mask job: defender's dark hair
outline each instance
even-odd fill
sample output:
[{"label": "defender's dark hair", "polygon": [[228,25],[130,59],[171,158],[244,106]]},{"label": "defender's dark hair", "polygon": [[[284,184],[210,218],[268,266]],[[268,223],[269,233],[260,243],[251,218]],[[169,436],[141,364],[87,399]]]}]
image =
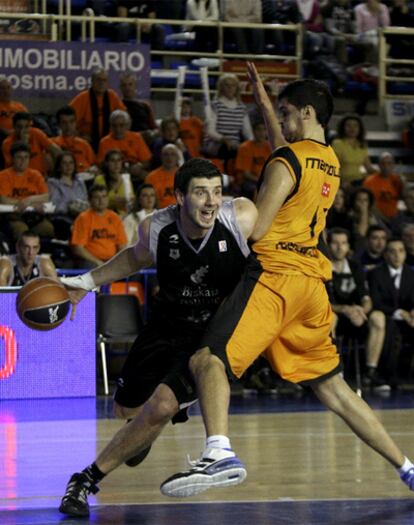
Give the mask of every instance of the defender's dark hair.
[{"label": "defender's dark hair", "polygon": [[60,117],[63,116],[75,116],[76,118],[76,113],[73,107],[72,107],[68,105],[62,107],[57,111],[56,115],[56,119],[59,124]]},{"label": "defender's dark hair", "polygon": [[19,152],[25,152],[30,154],[31,152],[29,145],[26,143],[21,141],[17,141],[12,144],[10,148],[10,154],[12,158]]},{"label": "defender's dark hair", "polygon": [[24,238],[36,238],[40,240],[40,238],[39,234],[38,234],[32,230],[27,230],[23,232],[22,232],[18,238],[17,240],[17,244],[21,244]]},{"label": "defender's dark hair", "polygon": [[346,235],[348,243],[350,242],[350,233],[347,229],[339,227],[335,227],[329,230],[328,229],[327,238],[327,242],[329,245],[332,241],[332,236],[337,235],[341,234]]},{"label": "defender's dark hair", "polygon": [[292,82],[282,89],[278,96],[279,100],[285,99],[289,103],[296,107],[297,109],[301,109],[309,105],[314,108],[318,122],[325,128],[328,124],[333,112],[333,98],[327,85],[320,81],[312,79],[300,79]]},{"label": "defender's dark hair", "polygon": [[215,177],[220,177],[221,185],[223,182],[221,173],[218,169],[211,161],[196,157],[187,161],[177,170],[174,181],[174,190],[178,190],[185,194],[186,194],[191,180],[194,178],[199,178],[204,177],[209,179]]}]

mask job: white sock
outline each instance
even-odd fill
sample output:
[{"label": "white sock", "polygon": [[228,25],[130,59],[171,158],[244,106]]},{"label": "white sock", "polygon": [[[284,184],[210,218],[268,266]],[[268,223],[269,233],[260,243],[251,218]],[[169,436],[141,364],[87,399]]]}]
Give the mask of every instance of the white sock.
[{"label": "white sock", "polygon": [[219,448],[224,449],[231,450],[231,446],[230,441],[228,437],[223,435],[213,435],[206,438],[206,449],[213,448]]},{"label": "white sock", "polygon": [[396,469],[399,471],[400,475],[402,475],[404,474],[412,468],[414,468],[414,465],[406,456],[403,464],[400,468]]}]

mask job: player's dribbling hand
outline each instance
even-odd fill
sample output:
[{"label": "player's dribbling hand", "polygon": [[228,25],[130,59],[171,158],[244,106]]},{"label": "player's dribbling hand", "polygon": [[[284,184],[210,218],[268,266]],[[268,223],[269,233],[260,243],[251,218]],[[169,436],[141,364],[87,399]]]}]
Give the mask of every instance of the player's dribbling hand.
[{"label": "player's dribbling hand", "polygon": [[71,313],[70,320],[74,320],[76,309],[77,304],[83,299],[88,292],[88,290],[81,288],[77,286],[78,282],[77,277],[63,277],[59,279],[63,285],[64,285],[68,292],[70,301],[72,305],[72,309]]}]

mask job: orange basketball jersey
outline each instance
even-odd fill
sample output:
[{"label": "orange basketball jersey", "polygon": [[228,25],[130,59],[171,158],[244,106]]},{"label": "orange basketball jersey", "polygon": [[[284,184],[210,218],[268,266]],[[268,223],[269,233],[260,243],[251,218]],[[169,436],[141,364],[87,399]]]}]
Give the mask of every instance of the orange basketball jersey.
[{"label": "orange basketball jersey", "polygon": [[259,188],[266,169],[272,163],[280,161],[287,167],[295,183],[294,188],[276,215],[269,230],[265,236],[252,246],[265,270],[278,273],[291,274],[301,273],[313,277],[319,277],[325,280],[331,279],[331,263],[317,248],[319,236],[325,227],[327,212],[332,205],[340,183],[340,164],[332,148],[314,140],[304,140],[278,148],[270,155],[263,169],[259,184]]}]

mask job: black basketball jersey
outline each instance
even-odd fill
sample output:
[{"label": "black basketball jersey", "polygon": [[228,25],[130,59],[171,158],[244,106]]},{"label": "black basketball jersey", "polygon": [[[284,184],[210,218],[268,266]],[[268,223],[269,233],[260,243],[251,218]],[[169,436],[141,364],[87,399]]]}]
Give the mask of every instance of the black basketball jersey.
[{"label": "black basketball jersey", "polygon": [[152,215],[150,234],[150,251],[157,265],[157,275],[160,288],[153,314],[172,328],[177,326],[191,330],[203,330],[222,301],[233,289],[241,277],[249,251],[248,246],[238,227],[232,202],[225,202],[221,208],[214,225],[198,245],[191,242],[182,230],[179,222],[177,209],[174,205]]},{"label": "black basketball jersey", "polygon": [[36,256],[30,273],[27,275],[22,275],[17,263],[16,255],[10,255],[9,258],[12,265],[12,271],[10,275],[8,286],[23,286],[27,282],[32,279],[39,277],[43,275],[40,264],[41,256]]}]

